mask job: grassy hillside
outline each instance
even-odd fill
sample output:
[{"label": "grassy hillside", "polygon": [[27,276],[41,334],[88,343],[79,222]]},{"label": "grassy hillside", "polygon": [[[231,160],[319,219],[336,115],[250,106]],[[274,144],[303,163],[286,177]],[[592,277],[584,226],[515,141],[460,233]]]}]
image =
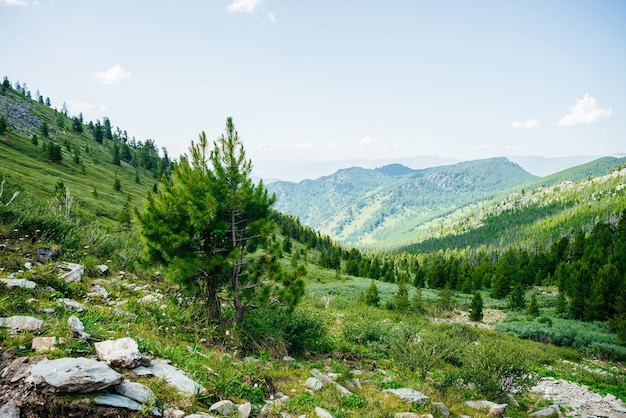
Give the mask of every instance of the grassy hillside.
[{"label": "grassy hillside", "polygon": [[[73,119],[67,115],[29,98],[12,89],[4,89],[1,98],[0,111],[7,121],[8,127],[0,143],[0,153],[2,160],[0,167],[0,177],[5,176],[6,182],[36,198],[54,201],[57,183],[61,181],[69,189],[72,200],[72,210],[97,217],[103,222],[111,224],[115,223],[119,212],[130,195],[131,206],[141,206],[147,190],[152,188],[156,180],[156,172],[140,166],[136,168],[131,165],[132,161],[121,161],[119,166],[113,164],[114,146],[121,148],[124,143],[120,137],[104,138],[101,144],[96,141],[87,122],[83,123],[83,133],[72,131]],[[61,162],[50,161],[44,148],[52,145],[60,146]],[[136,142],[131,148],[135,159],[142,148]],[[44,123],[48,126],[48,139],[42,135],[41,127]],[[116,177],[120,182],[120,191],[113,190]],[[36,145],[33,136],[37,136]]]}]

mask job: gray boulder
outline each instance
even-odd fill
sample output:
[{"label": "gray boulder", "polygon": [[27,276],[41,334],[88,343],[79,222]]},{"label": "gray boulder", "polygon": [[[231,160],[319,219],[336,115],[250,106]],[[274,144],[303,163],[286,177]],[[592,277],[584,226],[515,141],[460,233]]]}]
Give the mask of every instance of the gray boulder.
[{"label": "gray boulder", "polygon": [[74,336],[76,336],[82,339],[89,339],[91,335],[85,332],[85,328],[82,322],[82,321],[75,316],[73,315],[68,318],[68,324],[70,327]]},{"label": "gray boulder", "polygon": [[0,318],[0,327],[9,328],[9,333],[18,333],[22,331],[35,331],[39,329],[44,325],[44,321],[30,316],[10,316],[12,317]]},{"label": "gray boulder", "polygon": [[73,263],[65,262],[60,265],[61,269],[65,271],[60,277],[67,283],[80,282],[84,273],[84,266]]},{"label": "gray boulder", "polygon": [[238,406],[229,400],[223,400],[216,403],[212,404],[208,411],[212,412],[217,413],[222,416],[227,417],[232,415],[238,412]]},{"label": "gray boulder", "polygon": [[315,407],[315,413],[318,418],[333,418],[332,414],[326,410],[322,408],[318,407]]},{"label": "gray boulder", "polygon": [[36,352],[47,351],[52,351],[56,349],[56,337],[34,337],[32,341],[31,349]]},{"label": "gray boulder", "polygon": [[318,391],[322,389],[323,385],[321,381],[318,379],[314,377],[310,377],[305,381],[305,385],[310,389],[314,391]]},{"label": "gray boulder", "polygon": [[31,371],[30,381],[37,386],[47,387],[50,392],[63,393],[87,393],[96,391],[120,384],[124,380],[124,376],[116,372],[104,363],[91,359],[80,357],[78,358],[64,358],[53,360],[45,359],[33,365]]}]

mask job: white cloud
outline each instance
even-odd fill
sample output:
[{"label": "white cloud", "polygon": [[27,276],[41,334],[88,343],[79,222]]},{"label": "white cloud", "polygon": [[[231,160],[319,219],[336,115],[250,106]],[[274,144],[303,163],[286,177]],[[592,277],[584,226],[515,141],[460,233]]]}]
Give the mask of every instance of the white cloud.
[{"label": "white cloud", "polygon": [[565,116],[559,121],[558,126],[564,127],[568,127],[598,123],[598,122],[609,119],[612,115],[612,109],[601,109],[598,105],[597,100],[586,93],[582,99],[578,99],[575,105],[570,108],[570,113]]},{"label": "white cloud", "polygon": [[106,71],[102,72],[97,72],[93,75],[103,84],[108,85],[114,85],[122,83],[131,78],[131,73],[124,70],[117,64]]},{"label": "white cloud", "polygon": [[83,113],[83,115],[87,120],[88,118],[101,117],[107,110],[107,108],[103,106],[99,106],[94,103],[69,99],[65,101],[68,108],[70,115],[78,115],[79,113]]},{"label": "white cloud", "polygon": [[514,130],[527,130],[536,128],[540,125],[538,120],[533,118],[525,122],[518,122],[516,121],[511,124],[511,129]]},{"label": "white cloud", "polygon": [[268,11],[267,16],[271,23],[275,23],[276,21],[276,17],[273,12],[269,12]]},{"label": "white cloud", "polygon": [[264,0],[234,0],[228,7],[227,9],[229,13],[239,12],[240,13],[247,13],[249,14],[254,12],[260,8]]},{"label": "white cloud", "polygon": [[369,136],[365,136],[360,139],[358,143],[359,148],[363,148],[368,147],[372,145],[375,145],[378,141]]}]

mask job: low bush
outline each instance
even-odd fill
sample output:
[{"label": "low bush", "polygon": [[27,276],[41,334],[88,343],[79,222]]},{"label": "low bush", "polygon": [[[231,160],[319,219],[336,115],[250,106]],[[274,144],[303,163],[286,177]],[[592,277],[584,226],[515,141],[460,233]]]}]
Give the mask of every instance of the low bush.
[{"label": "low bush", "polygon": [[297,355],[306,350],[314,352],[323,352],[328,351],[332,348],[328,335],[328,327],[327,320],[321,312],[305,305],[301,305],[291,312],[282,308],[262,309],[248,313],[238,326],[238,332],[239,342],[243,351],[249,354],[262,351],[267,351],[275,357],[289,353]]}]

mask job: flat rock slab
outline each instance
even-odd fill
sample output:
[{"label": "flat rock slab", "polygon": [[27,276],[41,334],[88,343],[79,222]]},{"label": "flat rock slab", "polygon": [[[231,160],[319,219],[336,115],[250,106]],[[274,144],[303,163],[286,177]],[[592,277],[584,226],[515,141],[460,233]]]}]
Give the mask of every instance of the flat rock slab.
[{"label": "flat rock slab", "polygon": [[60,277],[68,283],[78,282],[82,280],[82,276],[84,273],[84,266],[73,263],[65,262],[60,265],[61,269],[66,270]]},{"label": "flat rock slab", "polygon": [[137,344],[135,340],[129,337],[125,337],[117,340],[108,340],[96,343],[95,344],[96,352],[100,360],[110,363],[113,367],[134,368],[140,364],[142,357]]},{"label": "flat rock slab", "polygon": [[401,399],[411,403],[426,404],[430,403],[430,398],[424,394],[413,389],[409,388],[401,388],[399,389],[386,389],[385,392],[392,393],[397,396]]},{"label": "flat rock slab", "polygon": [[38,285],[34,282],[26,279],[0,279],[0,282],[5,284],[8,288],[12,288],[17,287],[29,289],[33,289]]},{"label": "flat rock slab", "polygon": [[156,398],[152,390],[144,385],[136,382],[124,382],[119,385],[115,386],[114,390],[121,395],[128,398],[140,403],[144,404],[148,404],[152,402],[155,402]]},{"label": "flat rock slab", "polygon": [[[134,411],[141,411],[146,408],[142,404],[135,401],[124,396],[110,393],[105,393],[94,398],[94,403],[98,405],[104,406],[108,406],[118,408],[122,408]],[[159,411],[157,407],[152,407],[152,416],[162,416],[161,412]]]},{"label": "flat rock slab", "polygon": [[185,372],[167,363],[154,360],[150,366],[140,366],[134,369],[134,372],[138,375],[146,375],[165,378],[166,382],[177,389],[178,392],[186,396],[192,396],[199,392],[205,391],[205,388],[190,378],[188,376]]},{"label": "flat rock slab", "polygon": [[12,317],[0,318],[0,327],[9,328],[9,332],[34,331],[40,329],[43,325],[45,321],[29,316],[10,316]]},{"label": "flat rock slab", "polygon": [[45,359],[33,365],[31,369],[31,375],[30,379],[38,386],[47,386],[50,391],[58,393],[87,393],[104,389],[117,385],[123,382],[124,376],[112,369],[107,365],[96,360],[81,357],[77,358],[64,358],[53,360]]}]

